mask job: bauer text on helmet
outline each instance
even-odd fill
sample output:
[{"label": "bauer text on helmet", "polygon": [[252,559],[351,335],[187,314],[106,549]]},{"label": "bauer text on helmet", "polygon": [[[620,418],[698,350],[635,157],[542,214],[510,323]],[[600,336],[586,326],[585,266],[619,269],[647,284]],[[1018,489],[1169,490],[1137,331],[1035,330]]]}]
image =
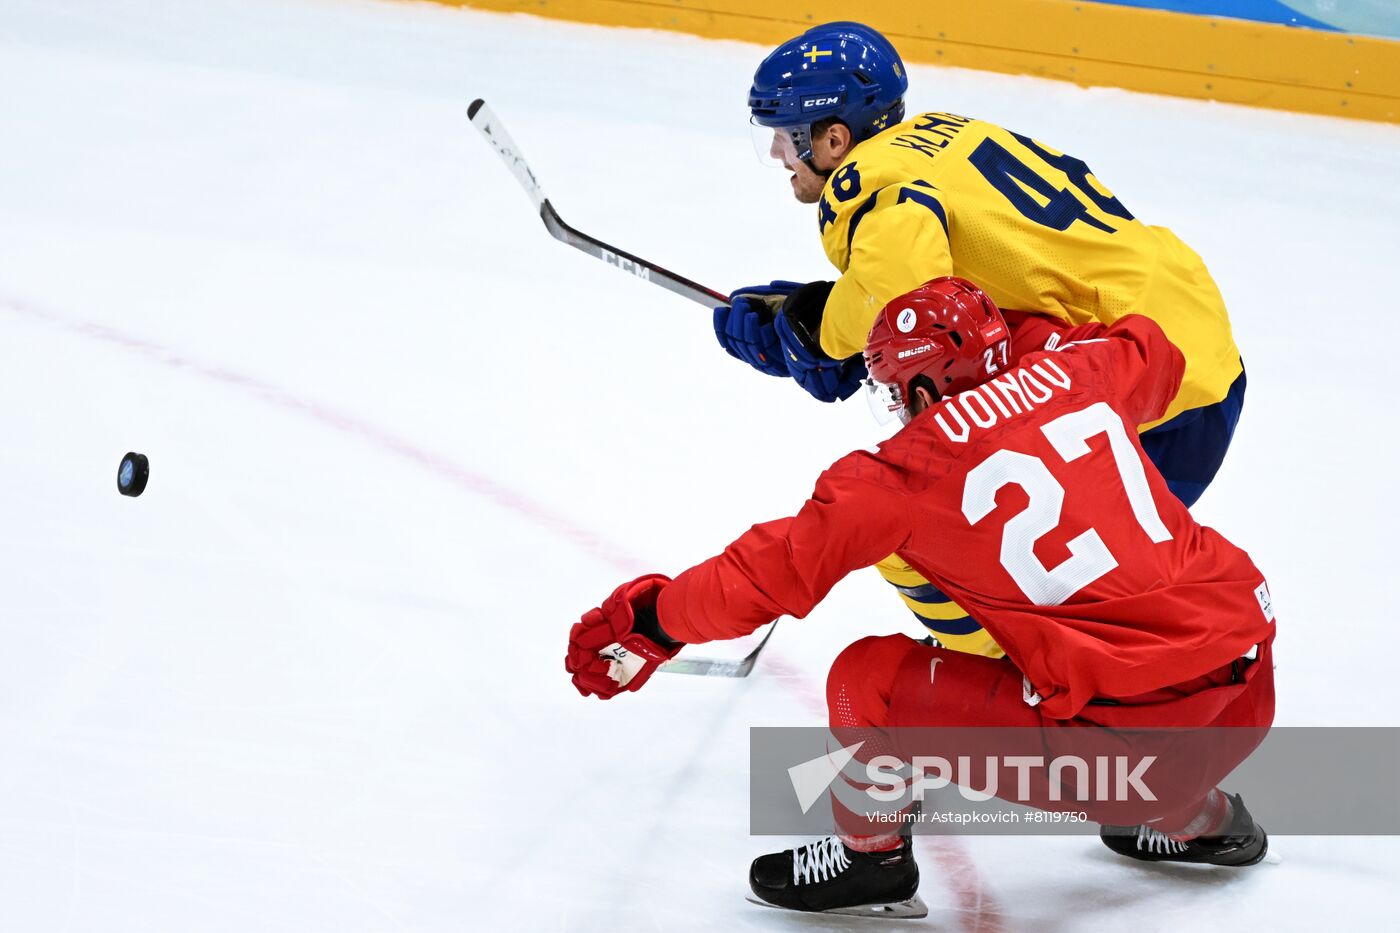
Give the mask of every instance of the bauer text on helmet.
[{"label": "bauer text on helmet", "polygon": [[[945,275],[889,302],[876,318],[869,335],[864,359],[870,376],[866,383],[873,411],[887,419],[892,414],[905,423],[930,402],[976,387],[1002,370],[1009,362],[1009,330],[997,306],[979,287],[964,279]],[[926,393],[928,402],[920,402],[919,389]]]}]

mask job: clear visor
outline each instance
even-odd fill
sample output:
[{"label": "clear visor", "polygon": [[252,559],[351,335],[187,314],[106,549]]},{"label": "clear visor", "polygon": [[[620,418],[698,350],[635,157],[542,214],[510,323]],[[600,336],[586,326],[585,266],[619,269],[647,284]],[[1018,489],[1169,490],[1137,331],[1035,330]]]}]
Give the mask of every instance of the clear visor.
[{"label": "clear visor", "polygon": [[864,382],[866,398],[872,413],[879,425],[887,425],[897,420],[900,424],[908,424],[910,417],[904,401],[902,393],[897,385],[882,383],[868,377]]},{"label": "clear visor", "polygon": [[809,150],[809,128],[805,126],[775,128],[761,125],[751,118],[750,128],[752,141],[756,155],[763,164],[775,167],[781,167],[793,171],[805,153],[799,151],[799,140],[803,150]]}]

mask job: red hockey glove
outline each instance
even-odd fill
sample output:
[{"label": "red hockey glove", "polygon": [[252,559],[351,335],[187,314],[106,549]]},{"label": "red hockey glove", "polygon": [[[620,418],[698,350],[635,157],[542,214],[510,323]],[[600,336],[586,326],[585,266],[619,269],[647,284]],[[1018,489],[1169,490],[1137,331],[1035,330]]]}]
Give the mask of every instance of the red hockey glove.
[{"label": "red hockey glove", "polygon": [[672,581],[667,577],[651,573],[619,586],[599,607],[588,611],[571,629],[565,664],[575,686],[584,697],[593,694],[607,700],[623,691],[634,691],[643,686],[660,664],[674,656],[683,645],[666,638],[656,621],[655,608],[657,598],[662,589]]}]

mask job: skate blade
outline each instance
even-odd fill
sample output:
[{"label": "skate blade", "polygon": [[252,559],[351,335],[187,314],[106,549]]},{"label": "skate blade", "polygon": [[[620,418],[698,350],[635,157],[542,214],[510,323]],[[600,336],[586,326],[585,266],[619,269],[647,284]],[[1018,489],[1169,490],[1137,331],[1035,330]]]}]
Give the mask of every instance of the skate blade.
[{"label": "skate blade", "polygon": [[[919,919],[928,916],[927,904],[916,894],[908,900],[886,904],[871,904],[831,909],[814,913],[826,915],[852,916],[873,919]],[[778,905],[768,903],[751,894],[746,896],[747,900],[760,906],[782,910],[789,910]]]}]

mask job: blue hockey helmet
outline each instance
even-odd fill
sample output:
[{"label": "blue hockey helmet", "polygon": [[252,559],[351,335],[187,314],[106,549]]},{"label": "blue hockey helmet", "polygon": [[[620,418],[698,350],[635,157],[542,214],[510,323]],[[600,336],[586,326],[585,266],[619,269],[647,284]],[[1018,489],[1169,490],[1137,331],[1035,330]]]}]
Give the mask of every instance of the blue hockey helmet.
[{"label": "blue hockey helmet", "polygon": [[858,143],[903,120],[905,91],[909,85],[903,64],[893,45],[880,33],[860,23],[842,21],[817,26],[780,45],[757,68],[748,100],[753,124],[773,130],[791,141],[797,158],[811,165],[811,125],[832,116],[847,125]]}]

